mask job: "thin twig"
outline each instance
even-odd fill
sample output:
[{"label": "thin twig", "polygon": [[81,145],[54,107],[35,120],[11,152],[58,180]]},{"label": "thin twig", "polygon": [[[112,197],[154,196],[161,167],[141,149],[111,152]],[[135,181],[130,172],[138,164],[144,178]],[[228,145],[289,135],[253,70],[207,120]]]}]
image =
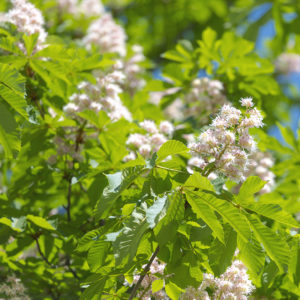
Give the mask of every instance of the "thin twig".
[{"label": "thin twig", "polygon": [[131,293],[129,300],[132,300],[134,297],[144,278],[149,271],[152,264],[159,251],[159,246],[157,246],[156,250],[155,250],[150,259],[148,263],[144,269],[142,274],[141,274],[137,283],[134,287]]},{"label": "thin twig", "polygon": [[35,240],[38,251],[43,260],[50,266],[52,267],[52,265],[48,260],[41,250],[40,245],[38,239],[38,237],[37,236],[33,236],[34,240]]},{"label": "thin twig", "polygon": [[79,276],[77,274],[75,270],[73,270],[70,264],[70,257],[68,256],[66,256],[66,264],[69,270],[73,275],[75,278],[79,280]]}]

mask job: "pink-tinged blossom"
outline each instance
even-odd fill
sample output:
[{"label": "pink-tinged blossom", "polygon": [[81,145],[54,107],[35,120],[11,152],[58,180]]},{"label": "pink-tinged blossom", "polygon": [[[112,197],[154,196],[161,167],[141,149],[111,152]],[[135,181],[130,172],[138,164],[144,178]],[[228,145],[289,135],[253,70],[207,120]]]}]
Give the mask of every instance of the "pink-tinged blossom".
[{"label": "pink-tinged blossom", "polygon": [[194,118],[198,119],[202,122],[206,123],[208,119],[208,113],[213,113],[217,111],[219,107],[227,103],[228,103],[227,99],[224,93],[224,88],[223,83],[217,80],[212,80],[206,77],[194,79],[191,85],[191,90],[187,95],[185,99],[185,106],[183,110],[185,117],[193,116]]},{"label": "pink-tinged blossom", "polygon": [[[44,23],[44,19],[40,10],[36,8],[33,4],[25,0],[11,0],[13,6],[11,10],[7,14],[7,21],[15,25],[18,31],[24,33],[28,35],[38,34],[38,39],[37,43],[36,50],[42,49],[47,37],[47,32],[43,29]],[[24,45],[20,45],[21,49],[25,50]]]},{"label": "pink-tinged blossom", "polygon": [[[139,299],[146,300],[154,299],[157,300],[161,300],[168,299],[166,294],[163,289],[160,290],[154,293],[152,293],[152,288],[151,290],[152,283],[156,280],[160,278],[155,275],[163,276],[162,275],[164,274],[164,270],[166,265],[165,263],[161,262],[156,258],[155,258],[150,267],[149,273],[145,276],[141,283],[141,290],[138,292],[137,297],[138,295]],[[139,279],[139,275],[135,275],[133,280],[133,284],[137,283]],[[146,265],[145,265],[141,268],[145,268]],[[146,294],[144,291],[147,290]]]},{"label": "pink-tinged blossom", "polygon": [[158,131],[157,127],[154,121],[148,120],[146,120],[142,122],[141,121],[140,126],[144,129],[148,132],[148,133],[153,134],[157,133]]},{"label": "pink-tinged blossom", "polygon": [[99,0],[82,0],[78,5],[78,12],[88,17],[93,17],[102,15],[105,11],[104,7],[101,1]]},{"label": "pink-tinged blossom", "polygon": [[123,58],[126,54],[126,40],[127,36],[124,30],[121,26],[117,25],[110,14],[106,13],[98,19],[92,22],[88,29],[86,37],[84,39],[84,43],[89,50],[93,44],[99,46],[100,52],[103,53],[118,53]]},{"label": "pink-tinged blossom", "polygon": [[64,108],[65,113],[72,117],[76,118],[76,114],[85,110],[92,110],[97,113],[101,110],[105,111],[110,118],[113,122],[118,120],[124,118],[130,121],[131,119],[131,115],[127,108],[123,105],[119,95],[123,91],[120,87],[116,82],[116,78],[120,79],[121,77],[118,71],[116,71],[109,74],[104,75],[100,74],[96,74],[96,84],[92,84],[88,82],[81,82],[78,86],[79,92],[71,95],[69,99],[70,101]]},{"label": "pink-tinged blossom", "polygon": [[291,53],[283,53],[276,59],[275,63],[275,67],[277,72],[281,73],[286,74],[294,72],[300,73],[300,56],[299,54]]},{"label": "pink-tinged blossom", "polygon": [[131,56],[121,59],[123,60],[118,60],[114,66],[117,71],[119,69],[126,76],[122,84],[123,89],[127,91],[131,94],[142,88],[145,84],[145,80],[141,77],[145,73],[145,69],[141,65],[142,62],[145,61],[145,57],[143,53],[143,47],[134,44],[131,48],[132,52]]},{"label": "pink-tinged blossom", "polygon": [[80,15],[81,14],[87,17],[92,17],[99,16],[105,12],[104,6],[100,0],[57,0],[59,9],[60,9],[75,16],[76,17]]},{"label": "pink-tinged blossom", "polygon": [[153,153],[158,151],[162,144],[163,144],[170,138],[171,138],[174,131],[174,127],[170,122],[166,121],[162,121],[158,127],[153,120],[146,120],[139,123],[140,127],[146,132],[144,134],[136,133],[130,134],[127,140],[126,144],[130,152],[124,159],[124,161],[128,161],[129,159],[137,156],[130,153],[137,152],[145,158],[149,158]]},{"label": "pink-tinged blossom", "polygon": [[261,189],[259,193],[262,194],[271,192],[275,185],[275,174],[269,169],[274,165],[274,161],[270,153],[266,153],[258,151],[256,151],[249,157],[250,163],[248,169],[247,175],[245,176],[259,176],[262,180],[266,181],[266,182],[265,186]]},{"label": "pink-tinged blossom", "polygon": [[[250,103],[246,103],[247,110],[243,113],[239,110],[227,104],[223,105],[220,112],[212,122],[208,129],[201,133],[197,139],[188,145],[191,151],[193,158],[188,161],[188,170],[190,171],[195,167],[202,169],[203,175],[208,176],[212,171],[216,174],[222,174],[228,177],[232,180],[239,182],[243,181],[246,177],[250,164],[249,155],[253,154],[256,150],[256,144],[253,138],[249,133],[248,129],[254,127],[259,127],[263,126],[262,117],[258,109],[250,107]],[[206,166],[213,161],[213,166],[207,170]]]},{"label": "pink-tinged blossom", "polygon": [[78,13],[78,0],[59,0],[57,1],[59,9],[69,13],[75,15]]},{"label": "pink-tinged blossom", "polygon": [[[239,260],[232,261],[232,263],[220,277],[215,277],[211,274],[203,273],[203,280],[201,284],[198,288],[188,287],[183,295],[182,294],[180,300],[196,300],[200,299],[213,300],[227,300],[231,299],[233,300],[237,299],[239,300],[246,299],[252,293],[255,288],[249,278],[245,265]],[[208,288],[211,293],[211,296],[208,295],[207,290]]]},{"label": "pink-tinged blossom", "polygon": [[253,107],[254,106],[253,101],[254,100],[250,97],[246,97],[248,98],[243,98],[240,100],[241,104],[241,106],[243,106],[247,108]]},{"label": "pink-tinged blossom", "polygon": [[83,149],[83,144],[85,139],[85,135],[81,136],[81,140],[78,144],[77,137],[77,127],[64,127],[62,135],[56,135],[52,141],[55,146],[56,150],[56,154],[52,155],[48,158],[48,162],[51,166],[55,164],[61,159],[59,158],[64,157],[66,165],[70,168],[74,167],[73,166],[73,160],[81,162],[83,159],[81,153]]}]

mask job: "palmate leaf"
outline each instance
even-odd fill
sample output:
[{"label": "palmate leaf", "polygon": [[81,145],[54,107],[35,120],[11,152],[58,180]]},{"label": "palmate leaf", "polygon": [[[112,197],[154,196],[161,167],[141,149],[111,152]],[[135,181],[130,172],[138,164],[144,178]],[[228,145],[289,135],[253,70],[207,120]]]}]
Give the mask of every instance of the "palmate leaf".
[{"label": "palmate leaf", "polygon": [[212,193],[205,192],[201,191],[193,192],[195,191],[189,191],[189,193],[194,195],[223,217],[224,220],[229,223],[245,242],[248,242],[251,236],[251,232],[246,218],[240,211],[231,204],[225,200],[219,199]]},{"label": "palmate leaf", "polygon": [[25,78],[17,71],[9,66],[4,64],[0,64],[0,95],[10,106],[24,117],[26,118],[28,117],[25,108],[27,104],[24,97],[25,93]]},{"label": "palmate leaf", "polygon": [[108,186],[105,187],[101,196],[96,205],[95,211],[95,215],[96,219],[99,219],[107,216],[110,208],[111,208],[117,199],[126,188],[146,169],[141,166],[136,166],[138,167],[128,168],[123,170],[123,171],[112,174],[106,175],[108,182]]},{"label": "palmate leaf", "polygon": [[212,230],[221,243],[225,244],[223,228],[214,212],[204,201],[199,198],[199,196],[192,193],[186,192],[187,200],[191,206],[193,211],[197,214],[197,217],[201,218]]},{"label": "palmate leaf", "polygon": [[288,264],[290,254],[290,250],[286,242],[272,230],[268,227],[263,224],[258,218],[248,214],[246,214],[252,229],[257,239],[263,246],[268,255],[276,264],[281,271],[285,270],[283,266]]}]

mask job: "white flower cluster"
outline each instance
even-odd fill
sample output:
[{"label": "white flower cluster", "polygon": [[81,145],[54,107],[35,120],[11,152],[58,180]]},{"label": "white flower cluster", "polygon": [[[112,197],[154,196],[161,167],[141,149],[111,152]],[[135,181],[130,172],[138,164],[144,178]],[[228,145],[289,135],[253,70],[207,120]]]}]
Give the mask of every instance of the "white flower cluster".
[{"label": "white flower cluster", "polygon": [[275,66],[276,70],[280,73],[286,74],[294,72],[300,73],[300,56],[299,54],[291,53],[283,53],[279,55],[275,62]]},{"label": "white flower cluster", "polygon": [[193,81],[191,90],[189,94],[187,94],[186,99],[188,106],[185,110],[185,116],[194,116],[196,117],[204,113],[202,111],[207,111],[210,113],[216,112],[221,106],[228,103],[227,99],[223,92],[224,88],[222,82],[216,80],[212,80],[206,77],[202,78],[198,78]]},{"label": "white flower cluster", "polygon": [[101,110],[105,111],[112,121],[116,121],[122,118],[124,118],[130,121],[131,119],[131,115],[127,108],[123,105],[119,95],[122,91],[118,83],[124,80],[124,74],[118,71],[115,71],[111,73],[103,76],[96,76],[97,84],[92,84],[88,82],[82,82],[78,85],[79,93],[75,93],[70,97],[70,101],[64,108],[65,113],[70,116],[76,117],[76,113],[80,112],[84,110],[92,110],[98,112]]},{"label": "white flower cluster", "polygon": [[[68,156],[72,157],[73,160],[81,162],[83,159],[82,155],[80,154],[83,148],[83,136],[81,141],[76,141],[78,137],[77,136],[76,128],[75,127],[71,127],[69,128],[65,128],[65,130],[69,129],[69,130],[68,134],[67,132],[62,136],[58,136],[58,135],[53,138],[53,142],[56,146],[57,154],[49,157],[48,162],[49,164],[53,165],[57,163],[60,157],[69,155]],[[73,161],[66,159],[66,163],[68,168],[72,168],[73,166]]]},{"label": "white flower cluster", "polygon": [[133,45],[132,47],[133,55],[127,59],[117,61],[116,65],[115,63],[115,68],[121,71],[125,74],[125,78],[124,82],[122,86],[126,89],[131,93],[142,88],[145,84],[144,80],[140,78],[140,75],[144,72],[144,68],[140,66],[140,63],[144,61],[145,57],[143,53],[143,49],[141,46],[137,45]]},{"label": "white flower cluster", "polygon": [[32,4],[25,0],[11,0],[13,7],[7,14],[7,21],[13,24],[17,27],[18,31],[24,33],[28,35],[32,35],[38,33],[37,50],[41,49],[42,45],[45,41],[47,37],[47,33],[43,27],[44,23],[44,19],[41,12]]},{"label": "white flower cluster", "polygon": [[91,23],[88,29],[87,36],[84,38],[84,42],[88,50],[91,48],[92,44],[99,46],[101,53],[117,53],[123,57],[126,55],[126,40],[127,36],[123,28],[115,23],[112,17],[109,13],[105,13],[98,19]]},{"label": "white flower cluster", "polygon": [[32,298],[27,295],[27,290],[21,281],[22,280],[18,278],[14,275],[10,276],[8,276],[5,281],[3,277],[0,285],[0,293],[4,298],[1,297],[1,299],[7,299],[16,300],[20,299],[25,300],[29,300]]},{"label": "white flower cluster", "polygon": [[189,147],[194,157],[189,161],[189,167],[195,166],[203,170],[203,175],[206,176],[215,171],[223,174],[233,180],[239,182],[244,180],[249,166],[249,157],[256,149],[256,144],[253,138],[249,133],[249,128],[263,126],[261,113],[257,109],[253,107],[252,98],[245,98],[240,100],[242,106],[246,107],[246,111],[243,113],[239,110],[227,104],[222,107],[220,112],[207,130],[200,134],[197,141],[190,143]]},{"label": "white flower cluster", "polygon": [[249,156],[250,160],[249,168],[247,176],[255,175],[260,177],[263,180],[267,182],[263,188],[261,189],[260,194],[269,193],[270,193],[275,184],[275,174],[269,170],[274,164],[274,161],[271,155],[271,154],[258,151]]},{"label": "white flower cluster", "polygon": [[[187,288],[185,294],[181,295],[181,300],[192,300],[196,299],[209,300],[247,300],[247,296],[251,294],[255,288],[249,278],[247,272],[245,265],[239,260],[235,260],[232,264],[219,278],[215,278],[212,274],[203,274],[203,281],[198,289],[191,287]],[[206,290],[208,287],[212,292],[211,298]]]},{"label": "white flower cluster", "polygon": [[58,0],[58,4],[59,8],[69,13],[74,15],[78,15],[83,14],[83,15],[88,17],[99,16],[105,12],[104,6],[100,0],[84,0],[80,1],[76,0]]},{"label": "white flower cluster", "polygon": [[[160,290],[154,293],[152,293],[151,286],[154,281],[158,279],[158,277],[154,275],[157,274],[163,275],[165,267],[165,263],[161,263],[157,258],[155,258],[150,267],[149,274],[147,274],[144,278],[141,283],[141,287],[144,289],[140,291],[137,296],[142,298],[138,299],[147,300],[155,299],[158,300],[168,299],[163,289]],[[138,281],[140,276],[139,275],[135,275],[133,281],[135,285]],[[145,293],[143,291],[147,290]],[[144,265],[143,268],[145,267]]]},{"label": "white flower cluster", "polygon": [[153,153],[158,151],[162,144],[166,142],[172,135],[174,131],[174,127],[170,122],[166,121],[161,122],[158,129],[154,122],[150,120],[145,120],[139,124],[146,132],[146,134],[140,134],[138,133],[130,134],[127,140],[126,144],[133,150],[124,159],[124,161],[128,161],[136,159],[136,150],[140,154],[145,158],[149,158]]}]

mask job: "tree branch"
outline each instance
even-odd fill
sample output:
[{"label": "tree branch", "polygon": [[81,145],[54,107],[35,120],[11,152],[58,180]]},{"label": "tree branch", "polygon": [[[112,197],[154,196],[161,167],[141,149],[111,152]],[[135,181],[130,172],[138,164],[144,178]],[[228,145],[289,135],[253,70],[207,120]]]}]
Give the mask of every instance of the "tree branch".
[{"label": "tree branch", "polygon": [[144,278],[149,271],[152,264],[159,251],[159,246],[157,246],[156,250],[155,250],[150,259],[148,263],[144,269],[144,270],[140,276],[140,277],[137,283],[134,287],[131,293],[129,300],[132,300],[134,297]]}]

